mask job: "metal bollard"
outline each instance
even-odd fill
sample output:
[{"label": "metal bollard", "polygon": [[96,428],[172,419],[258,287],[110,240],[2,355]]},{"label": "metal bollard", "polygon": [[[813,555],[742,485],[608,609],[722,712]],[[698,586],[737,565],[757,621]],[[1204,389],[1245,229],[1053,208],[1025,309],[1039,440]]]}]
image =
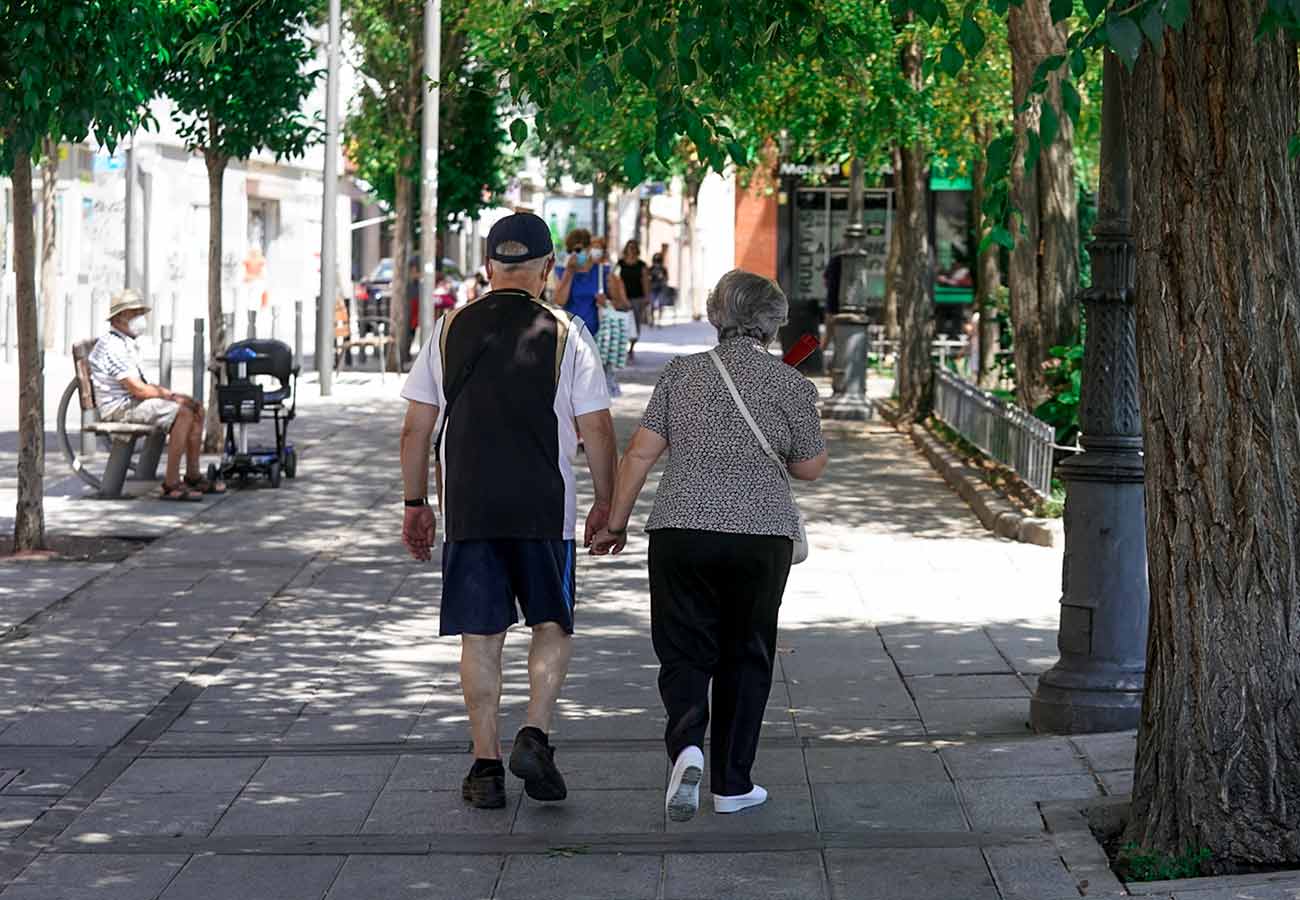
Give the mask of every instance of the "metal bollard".
[{"label": "metal bollard", "polygon": [[172,385],[173,363],[173,334],[174,330],[172,325],[168,324],[160,326],[159,366],[160,370],[160,382],[162,386],[170,389]]},{"label": "metal bollard", "polygon": [[257,317],[257,310],[250,310],[247,312],[248,320],[248,329],[247,336],[249,340],[255,340],[257,337],[257,327],[256,323]]},{"label": "metal bollard", "polygon": [[72,322],[73,292],[65,292],[64,303],[63,330],[64,345],[66,349],[65,352],[71,355],[74,342],[72,331]]},{"label": "metal bollard", "polygon": [[13,329],[11,323],[11,317],[13,313],[13,297],[7,293],[4,295],[3,312],[3,335],[3,350],[5,363],[9,364],[12,360],[12,351],[11,347],[13,335]]},{"label": "metal bollard", "polygon": [[192,369],[193,375],[192,396],[198,404],[202,405],[204,401],[204,393],[206,368],[205,363],[206,358],[204,333],[205,329],[205,320],[197,317],[194,322]]},{"label": "metal bollard", "polygon": [[302,352],[303,342],[303,302],[300,298],[294,301],[295,313],[295,333],[294,350],[295,364],[300,367],[303,365],[303,356]]},{"label": "metal bollard", "polygon": [[271,308],[271,340],[280,340],[280,306],[276,305]]}]

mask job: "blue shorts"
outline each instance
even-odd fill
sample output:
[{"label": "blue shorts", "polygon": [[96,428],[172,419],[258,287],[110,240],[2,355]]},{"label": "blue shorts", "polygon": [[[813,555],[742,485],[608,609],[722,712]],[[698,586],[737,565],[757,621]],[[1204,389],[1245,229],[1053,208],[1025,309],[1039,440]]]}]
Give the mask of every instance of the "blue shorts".
[{"label": "blue shorts", "polygon": [[444,543],[442,558],[443,578],[439,633],[444,636],[464,634],[489,635],[502,633],[519,621],[517,605],[523,610],[525,624],[558,623],[571,635],[574,623],[576,545],[573,540],[482,540]]}]

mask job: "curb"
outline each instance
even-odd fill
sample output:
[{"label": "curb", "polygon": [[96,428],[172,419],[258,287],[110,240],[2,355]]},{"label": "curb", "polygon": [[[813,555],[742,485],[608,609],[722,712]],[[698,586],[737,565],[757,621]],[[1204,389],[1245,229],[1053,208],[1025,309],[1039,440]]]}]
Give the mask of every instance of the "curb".
[{"label": "curb", "polygon": [[964,461],[922,426],[899,424],[896,407],[891,403],[876,401],[880,414],[901,432],[909,435],[915,445],[954,491],[965,500],[985,528],[1003,538],[1046,547],[1061,546],[1064,538],[1061,521],[1027,516],[1000,493],[971,470]]}]

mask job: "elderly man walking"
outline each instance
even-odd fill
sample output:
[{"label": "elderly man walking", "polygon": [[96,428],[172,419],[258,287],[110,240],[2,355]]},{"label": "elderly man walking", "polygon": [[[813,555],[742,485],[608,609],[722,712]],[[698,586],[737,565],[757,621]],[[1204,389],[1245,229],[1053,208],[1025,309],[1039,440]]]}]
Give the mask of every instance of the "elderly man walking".
[{"label": "elderly man walking", "polygon": [[[204,428],[204,408],[190,397],[146,382],[136,339],[145,329],[150,308],[135,290],[128,289],[115,294],[110,303],[110,331],[98,340],[88,360],[100,421],[145,424],[169,430],[166,468],[160,496],[163,500],[182,501],[201,500],[204,493],[225,493],[226,487],[221,481],[210,483],[199,475],[201,445]],[[179,474],[182,456],[187,464],[183,484]]]},{"label": "elderly man walking", "polygon": [[442,465],[439,492],[444,524],[440,634],[461,636],[461,681],[471,727],[475,760],[463,784],[464,801],[477,808],[504,808],[506,800],[498,730],[502,653],[506,630],[518,621],[517,603],[532,634],[528,664],[530,695],[525,724],[515,737],[508,767],[523,780],[527,796],[544,801],[563,800],[567,791],[548,738],[554,705],[567,671],[574,627],[576,495],[572,463],[581,429],[596,500],[585,521],[585,545],[607,524],[616,462],[615,441],[603,369],[594,340],[580,318],[538,301],[555,262],[548,226],[534,214],[514,214],[495,224],[486,240],[491,291],[469,305],[442,317],[420,352],[402,392],[409,402],[401,438],[401,460],[405,497],[404,543],[416,560],[431,560],[437,522],[427,497],[431,447],[436,447]]}]

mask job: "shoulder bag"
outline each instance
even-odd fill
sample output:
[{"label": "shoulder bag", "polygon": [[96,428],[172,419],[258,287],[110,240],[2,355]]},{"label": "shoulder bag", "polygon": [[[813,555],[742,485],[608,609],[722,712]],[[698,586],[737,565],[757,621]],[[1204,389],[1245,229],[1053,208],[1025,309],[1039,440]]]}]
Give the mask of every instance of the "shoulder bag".
[{"label": "shoulder bag", "polygon": [[720,373],[739,411],[758,441],[765,455],[776,465],[790,492],[791,502],[795,509],[798,520],[798,536],[794,541],[792,564],[802,563],[808,558],[809,552],[805,518],[796,501],[791,490],[790,477],[786,464],[773,449],[749,411],[724,364],[715,350],[708,350],[709,355]]}]

